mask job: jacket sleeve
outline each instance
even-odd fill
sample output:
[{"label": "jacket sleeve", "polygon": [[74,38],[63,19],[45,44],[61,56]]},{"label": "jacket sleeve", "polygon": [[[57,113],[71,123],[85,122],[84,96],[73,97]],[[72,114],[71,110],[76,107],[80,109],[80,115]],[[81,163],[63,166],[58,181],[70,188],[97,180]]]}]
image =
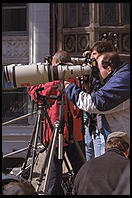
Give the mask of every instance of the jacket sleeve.
[{"label": "jacket sleeve", "polygon": [[28,93],[35,102],[39,101],[37,100],[36,89],[42,87],[41,84],[37,86],[33,86],[27,87],[27,89]]},{"label": "jacket sleeve", "polygon": [[39,102],[39,101],[36,94],[36,89],[40,88],[44,88],[43,90],[39,92],[41,95],[47,97],[49,102],[53,102],[53,100],[48,98],[49,97],[49,96],[53,95],[51,96],[57,96],[59,95],[59,91],[57,91],[57,87],[56,86],[61,82],[57,81],[52,81],[54,82],[48,82],[44,84],[41,84],[37,86],[31,86],[27,88],[28,93],[35,102]]},{"label": "jacket sleeve", "polygon": [[78,102],[79,93],[81,92],[81,88],[76,85],[75,83],[72,83],[68,85],[65,90],[65,93],[68,99],[76,106],[77,100]]}]

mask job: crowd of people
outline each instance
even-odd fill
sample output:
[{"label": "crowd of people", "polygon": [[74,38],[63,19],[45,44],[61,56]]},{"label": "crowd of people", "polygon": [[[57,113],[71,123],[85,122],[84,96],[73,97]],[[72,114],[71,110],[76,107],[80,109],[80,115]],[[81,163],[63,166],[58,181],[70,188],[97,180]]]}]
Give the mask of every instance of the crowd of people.
[{"label": "crowd of people", "polygon": [[[121,61],[119,56],[117,52],[111,48],[110,50],[101,52],[95,57],[97,62],[97,66],[99,70],[99,75],[101,82],[101,86],[90,94],[87,90],[83,90],[79,87],[73,83],[65,82],[65,93],[68,99],[77,107],[87,113],[95,114],[98,123],[97,115],[101,115],[102,124],[100,128],[104,130],[96,130],[98,135],[101,133],[103,135],[105,143],[105,147],[106,149],[109,142],[109,136],[116,134],[118,137],[118,133],[125,133],[129,139],[130,135],[130,65],[126,63]],[[107,155],[109,148],[105,153],[101,153],[92,159],[87,161],[81,168],[78,173],[75,179],[73,190],[73,194],[79,195],[96,194],[104,195],[108,194],[112,194],[121,192],[123,193],[130,194],[130,182],[129,177],[130,170],[128,170],[129,165],[129,155],[123,155],[123,157],[127,158],[128,163],[127,163],[121,168],[118,162],[114,162],[113,154],[111,159],[108,157],[111,162],[107,163]],[[117,169],[121,171],[120,174],[127,166],[127,173],[126,178],[128,178],[127,182],[127,186],[123,185],[126,182],[124,177],[124,179],[121,190],[121,184],[116,191],[117,183],[121,181],[120,175],[113,166],[113,162],[117,164]],[[115,142],[113,147],[109,149],[114,151],[115,153],[117,149],[122,152],[121,147],[116,147]],[[91,55],[98,52],[96,47],[92,52]],[[88,133],[89,141],[93,138]],[[86,127],[86,132],[89,133],[89,129],[91,129]],[[94,148],[100,148],[95,146],[96,140],[94,143]],[[119,181],[117,182],[115,175],[117,176]],[[107,180],[111,178],[112,176],[114,180]],[[123,160],[121,160],[120,164],[123,164]],[[104,180],[106,182],[105,185],[103,184]],[[109,45],[107,41],[105,45]],[[129,148],[129,144],[125,151]],[[120,140],[117,137],[116,141]],[[101,160],[101,166],[99,161]],[[106,174],[108,169],[108,175]],[[102,43],[103,46],[103,42],[98,42]],[[113,183],[113,186],[110,184]],[[102,46],[102,50],[104,49]]]},{"label": "crowd of people", "polygon": [[[130,65],[120,60],[120,56],[115,50],[112,44],[107,41],[98,41],[93,46],[90,51],[86,51],[83,56],[89,55],[90,58],[95,58],[98,76],[89,76],[89,82],[82,81],[82,87],[79,86],[77,78],[72,78],[64,82],[63,87],[61,80],[57,80],[36,86],[32,86],[27,88],[29,94],[36,103],[40,102],[36,94],[36,89],[40,88],[44,88],[40,93],[41,95],[46,96],[49,107],[46,109],[51,120],[52,125],[54,126],[55,122],[60,119],[60,96],[64,98],[65,104],[64,104],[63,127],[63,156],[66,153],[73,169],[74,176],[73,185],[71,193],[73,195],[115,195],[130,194],[130,112]],[[64,193],[62,187],[62,167],[63,159],[58,159],[58,144],[56,144],[55,152],[50,174],[48,189],[48,195],[60,195]],[[51,66],[66,65],[73,65],[70,55],[65,51],[61,50],[56,52],[52,58]],[[43,132],[42,137],[43,144],[49,144],[53,135],[53,132],[47,119],[43,120]],[[83,135],[81,129],[81,119],[84,119],[85,131]],[[58,98],[55,100],[49,98],[50,95],[54,95]],[[91,64],[87,63],[91,70],[93,69]],[[91,124],[94,120],[94,125],[91,129]],[[93,90],[89,89],[92,83]],[[62,90],[65,92],[64,97],[62,94]]]}]

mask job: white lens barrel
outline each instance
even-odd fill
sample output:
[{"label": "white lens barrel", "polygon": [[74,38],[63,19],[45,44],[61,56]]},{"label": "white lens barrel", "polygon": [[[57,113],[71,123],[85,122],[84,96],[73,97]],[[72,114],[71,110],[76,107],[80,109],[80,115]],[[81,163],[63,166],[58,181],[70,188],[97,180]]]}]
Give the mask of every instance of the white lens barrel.
[{"label": "white lens barrel", "polygon": [[83,66],[79,65],[75,65],[71,66],[67,65],[61,65],[55,66],[47,65],[43,63],[42,64],[38,63],[40,64],[21,65],[13,66],[15,65],[10,65],[5,67],[5,71],[6,75],[8,81],[13,81],[14,87],[24,87],[36,85],[43,83],[44,83],[55,80],[63,80],[63,73],[64,75],[64,80],[68,80],[70,78],[79,77],[85,75],[90,75],[91,73],[91,67],[87,65]]},{"label": "white lens barrel", "polygon": [[86,65],[84,66],[79,65],[69,66],[65,65],[63,66],[58,66],[58,71],[59,79],[63,79],[63,71],[65,71],[64,80],[68,80],[70,78],[79,77],[85,75],[90,75],[91,73],[91,67]]},{"label": "white lens barrel", "polygon": [[17,66],[15,68],[15,83],[14,81],[16,87],[25,87],[33,85],[36,85],[50,81],[48,79],[48,66],[44,66],[44,64],[38,64],[40,65],[34,64],[29,64],[31,65],[27,65]]}]

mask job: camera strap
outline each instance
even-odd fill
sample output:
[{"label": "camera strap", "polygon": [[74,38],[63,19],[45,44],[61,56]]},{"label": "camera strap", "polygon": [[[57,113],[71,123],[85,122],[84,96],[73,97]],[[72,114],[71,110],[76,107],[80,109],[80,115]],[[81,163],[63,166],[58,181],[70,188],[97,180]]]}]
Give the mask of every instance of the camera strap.
[{"label": "camera strap", "polygon": [[66,99],[67,107],[67,120],[68,124],[67,128],[68,126],[69,136],[69,141],[73,140],[73,118],[72,114],[70,110],[70,106],[68,100],[69,99]]}]

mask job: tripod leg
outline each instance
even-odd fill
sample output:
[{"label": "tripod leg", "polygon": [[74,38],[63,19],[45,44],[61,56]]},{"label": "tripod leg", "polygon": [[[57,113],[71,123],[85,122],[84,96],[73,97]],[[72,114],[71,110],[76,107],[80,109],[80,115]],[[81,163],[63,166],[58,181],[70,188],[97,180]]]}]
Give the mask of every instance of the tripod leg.
[{"label": "tripod leg", "polygon": [[53,140],[51,148],[51,151],[49,156],[49,160],[47,168],[46,177],[45,178],[43,190],[44,194],[47,194],[48,192],[48,188],[50,175],[52,163],[53,163],[53,159],[55,151],[56,145],[58,131],[59,125],[56,121],[55,126],[55,128],[53,136]]},{"label": "tripod leg", "polygon": [[70,168],[67,160],[64,154],[64,162],[68,171],[68,172],[72,174],[72,172]]},{"label": "tripod leg", "polygon": [[53,135],[51,140],[48,146],[47,153],[46,151],[46,156],[44,160],[44,164],[43,164],[39,178],[37,183],[36,192],[39,192],[39,188],[41,184],[44,174],[44,173],[46,169],[49,158],[50,152],[51,152],[51,148],[53,140],[54,135]]},{"label": "tripod leg", "polygon": [[45,116],[48,121],[49,124],[52,132],[53,132],[54,128],[54,126],[53,126],[50,118],[47,111],[46,110],[45,108],[44,110]]},{"label": "tripod leg", "polygon": [[36,192],[39,192],[39,188],[41,184],[43,177],[44,173],[46,169],[49,158],[50,152],[51,152],[51,148],[53,140],[54,134],[54,127],[51,122],[50,118],[45,107],[44,108],[44,115],[46,119],[47,119],[51,129],[53,133],[53,135],[50,142],[48,146],[48,148],[44,162],[43,166],[42,167],[40,175],[37,183]]},{"label": "tripod leg", "polygon": [[39,129],[41,120],[41,111],[38,111],[38,115],[36,123],[36,130],[34,140],[34,145],[32,146],[33,148],[32,161],[32,165],[30,170],[29,181],[30,183],[32,179],[32,175],[34,166],[35,155],[36,156],[37,145],[39,133]]}]

